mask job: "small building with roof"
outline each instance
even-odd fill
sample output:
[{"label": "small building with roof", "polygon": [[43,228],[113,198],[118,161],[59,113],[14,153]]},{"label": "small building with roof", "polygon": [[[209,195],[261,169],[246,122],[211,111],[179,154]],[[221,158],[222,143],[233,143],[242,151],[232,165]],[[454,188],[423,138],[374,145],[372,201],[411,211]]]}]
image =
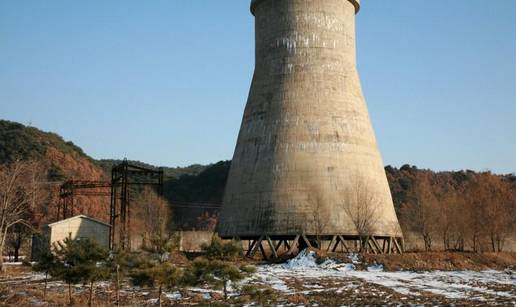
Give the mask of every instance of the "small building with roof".
[{"label": "small building with roof", "polygon": [[51,250],[60,249],[62,245],[67,238],[74,239],[89,239],[95,242],[102,247],[109,249],[110,242],[109,242],[111,226],[107,223],[84,215],[76,215],[76,216],[62,220],[49,224],[44,227],[42,232],[34,234],[32,238],[32,253],[31,257],[33,261],[37,261],[46,251]]},{"label": "small building with roof", "polygon": [[105,248],[109,248],[109,235],[111,226],[108,224],[99,220],[83,215],[76,215],[76,216],[49,224],[47,230],[49,235],[47,235],[51,248],[58,248],[60,243],[64,242],[65,238],[76,239],[86,238],[96,242],[101,246]]}]

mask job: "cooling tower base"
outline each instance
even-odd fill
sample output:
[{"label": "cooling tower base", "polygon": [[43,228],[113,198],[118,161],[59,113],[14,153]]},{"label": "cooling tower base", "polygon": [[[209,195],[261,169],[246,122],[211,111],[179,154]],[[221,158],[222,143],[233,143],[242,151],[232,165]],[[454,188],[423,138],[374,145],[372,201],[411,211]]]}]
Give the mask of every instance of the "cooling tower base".
[{"label": "cooling tower base", "polygon": [[247,257],[254,257],[259,252],[264,259],[268,259],[289,258],[293,257],[306,248],[327,252],[336,253],[359,253],[382,254],[402,254],[404,251],[404,242],[402,237],[382,236],[368,236],[362,237],[354,235],[310,235],[301,234],[294,236],[276,236],[262,235],[258,237],[228,238],[223,239],[237,239],[245,242],[244,250]]}]

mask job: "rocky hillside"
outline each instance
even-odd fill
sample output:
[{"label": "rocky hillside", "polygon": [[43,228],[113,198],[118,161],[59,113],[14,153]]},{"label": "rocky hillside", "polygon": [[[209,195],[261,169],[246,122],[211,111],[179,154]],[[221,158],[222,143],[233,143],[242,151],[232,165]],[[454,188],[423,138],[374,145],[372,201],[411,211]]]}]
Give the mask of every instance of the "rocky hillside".
[{"label": "rocky hillside", "polygon": [[16,159],[33,159],[45,161],[49,167],[49,179],[53,181],[60,181],[69,178],[91,180],[100,180],[104,178],[104,171],[96,164],[94,160],[84,153],[82,149],[71,142],[65,140],[55,133],[45,132],[33,127],[26,126],[15,122],[0,120],[0,163],[4,163],[12,161]]},{"label": "rocky hillside", "polygon": [[[95,160],[87,155],[82,149],[70,141],[66,141],[60,136],[54,133],[44,131],[12,121],[0,120],[0,164],[7,163],[17,159],[26,160],[32,159],[41,161],[47,166],[49,186],[52,190],[53,198],[51,202],[56,206],[58,201],[57,195],[60,183],[70,179],[79,180],[109,180],[112,166],[122,162],[122,160],[107,159],[103,160]],[[186,167],[163,167],[165,175],[165,196],[170,200],[193,201],[207,201],[220,202],[221,196],[225,182],[226,172],[219,164],[211,165],[201,165],[197,164]],[[83,213],[104,220],[108,220],[109,204],[109,198],[103,197],[90,197],[78,196],[76,200],[76,213]],[[152,168],[156,167],[139,161],[130,161],[131,164]],[[47,221],[52,221],[56,218],[53,212],[55,208],[49,208]]]},{"label": "rocky hillside", "polygon": [[[6,163],[18,159],[24,160],[33,159],[43,162],[48,170],[47,174],[49,191],[51,192],[50,208],[45,208],[44,222],[50,222],[57,219],[56,212],[58,200],[58,192],[60,183],[68,179],[83,180],[103,180],[107,178],[104,172],[93,159],[84,153],[82,149],[71,142],[67,142],[57,134],[43,131],[36,128],[9,121],[0,120],[0,163]],[[106,220],[109,206],[108,199],[77,197],[76,202],[76,211]]]}]

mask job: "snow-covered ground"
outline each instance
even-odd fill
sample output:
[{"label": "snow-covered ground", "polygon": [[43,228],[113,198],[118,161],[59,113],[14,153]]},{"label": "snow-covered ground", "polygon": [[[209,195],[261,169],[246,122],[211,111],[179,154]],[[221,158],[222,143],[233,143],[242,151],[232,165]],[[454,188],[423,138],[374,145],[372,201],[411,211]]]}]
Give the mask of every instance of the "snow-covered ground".
[{"label": "snow-covered ground", "polygon": [[418,296],[428,294],[443,296],[448,299],[464,299],[481,302],[495,302],[501,299],[516,303],[516,271],[484,271],[480,272],[468,271],[454,271],[448,272],[442,271],[420,272],[403,271],[395,272],[385,272],[380,264],[368,267],[367,271],[360,271],[355,269],[360,259],[355,255],[351,255],[348,263],[338,263],[332,260],[327,260],[322,263],[318,264],[314,253],[305,251],[293,259],[283,264],[266,265],[258,266],[257,271],[248,282],[253,283],[264,283],[279,291],[288,294],[319,292],[331,291],[337,293],[354,288],[363,283],[371,284],[388,288],[402,295]]},{"label": "snow-covered ground", "polygon": [[[366,268],[357,254],[350,255],[348,261],[338,262],[333,260],[317,261],[314,252],[303,252],[295,258],[281,264],[266,264],[256,266],[257,271],[245,280],[235,285],[229,285],[229,297],[236,300],[243,297],[240,286],[247,284],[266,285],[277,291],[268,297],[271,301],[265,304],[289,306],[364,305],[423,305],[427,304],[438,305],[490,305],[494,304],[516,306],[516,272],[508,270],[504,271],[434,271],[422,272],[404,271],[390,272],[384,271],[382,265],[371,265]],[[9,268],[15,272],[8,277],[0,278],[0,288],[9,289],[8,294],[0,294],[0,301],[14,297],[21,297],[32,305],[40,305],[40,296],[44,278],[43,274],[31,272],[29,268]],[[183,288],[164,292],[164,298],[174,302],[211,301],[223,298],[223,291],[202,287],[196,288]],[[120,292],[121,296],[127,303],[131,302],[128,306],[154,303],[156,299],[155,289],[135,287],[125,281]],[[67,286],[61,281],[49,281],[48,286],[49,292],[62,294],[62,300],[67,301],[63,290]],[[98,295],[113,295],[114,288],[110,282],[98,282],[96,286]],[[73,290],[76,296],[87,293],[87,287],[78,283]],[[248,306],[257,306],[260,304],[251,302]]]}]

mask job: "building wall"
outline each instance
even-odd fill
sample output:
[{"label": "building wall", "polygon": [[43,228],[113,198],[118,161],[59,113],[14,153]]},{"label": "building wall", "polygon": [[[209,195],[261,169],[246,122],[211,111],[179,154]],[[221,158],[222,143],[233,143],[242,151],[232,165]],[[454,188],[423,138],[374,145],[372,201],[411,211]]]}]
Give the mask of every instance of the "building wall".
[{"label": "building wall", "polygon": [[201,245],[204,243],[208,244],[210,243],[214,233],[211,231],[180,231],[180,251],[189,252],[197,252],[201,251]]},{"label": "building wall", "polygon": [[50,242],[51,246],[55,246],[58,242],[62,242],[69,237],[72,239],[83,238],[94,240],[102,247],[109,248],[109,226],[94,222],[90,220],[80,218],[82,219],[73,219],[67,222],[60,223],[52,226],[50,230]]}]

